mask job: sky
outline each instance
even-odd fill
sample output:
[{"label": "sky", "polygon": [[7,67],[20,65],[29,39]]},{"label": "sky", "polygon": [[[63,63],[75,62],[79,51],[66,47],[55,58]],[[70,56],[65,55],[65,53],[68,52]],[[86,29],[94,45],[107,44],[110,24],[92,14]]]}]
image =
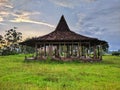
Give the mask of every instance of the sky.
[{"label": "sky", "polygon": [[65,18],[71,30],[77,33],[88,36],[97,38],[103,40],[107,41],[109,44],[109,50],[116,50],[120,49],[120,0],[0,0],[0,35],[4,35],[6,30],[8,30],[14,27],[17,27],[17,32],[22,32],[23,36],[23,39],[37,36],[41,36],[49,33],[55,30],[55,28],[58,23],[61,16],[64,15]]}]

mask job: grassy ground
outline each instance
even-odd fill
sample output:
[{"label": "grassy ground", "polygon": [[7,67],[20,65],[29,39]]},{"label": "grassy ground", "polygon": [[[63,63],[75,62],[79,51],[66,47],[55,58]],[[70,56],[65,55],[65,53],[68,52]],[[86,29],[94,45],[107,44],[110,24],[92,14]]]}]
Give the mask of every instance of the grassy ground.
[{"label": "grassy ground", "polygon": [[68,62],[63,63],[53,62],[49,63],[43,62],[24,62],[24,55],[16,55],[12,56],[1,56],[0,59],[0,90],[120,90],[120,55],[119,57],[115,56],[104,56],[104,60],[102,62],[92,63],[88,63]]}]

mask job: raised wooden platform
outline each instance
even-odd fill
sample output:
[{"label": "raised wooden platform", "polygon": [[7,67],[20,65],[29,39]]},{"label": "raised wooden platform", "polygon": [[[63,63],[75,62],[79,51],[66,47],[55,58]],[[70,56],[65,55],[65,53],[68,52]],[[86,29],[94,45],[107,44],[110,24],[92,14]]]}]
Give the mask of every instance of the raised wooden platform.
[{"label": "raised wooden platform", "polygon": [[[70,58],[62,57],[56,57],[52,56],[54,57],[48,58],[51,59],[53,61],[66,61],[64,62],[69,61],[77,61],[90,62],[98,62],[102,61],[102,59],[96,58],[96,59],[89,57],[86,58],[82,57],[68,57]],[[48,59],[47,57],[25,57],[25,61],[33,61],[31,60],[43,61],[44,59],[44,61]]]}]

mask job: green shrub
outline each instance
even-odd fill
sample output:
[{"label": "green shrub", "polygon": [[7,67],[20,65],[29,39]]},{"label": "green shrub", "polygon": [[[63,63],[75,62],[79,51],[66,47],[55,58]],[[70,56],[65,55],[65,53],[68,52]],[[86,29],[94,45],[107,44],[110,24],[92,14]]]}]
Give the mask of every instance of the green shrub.
[{"label": "green shrub", "polygon": [[111,53],[113,54],[111,55],[115,56],[119,56],[120,54],[120,52],[115,51]]}]

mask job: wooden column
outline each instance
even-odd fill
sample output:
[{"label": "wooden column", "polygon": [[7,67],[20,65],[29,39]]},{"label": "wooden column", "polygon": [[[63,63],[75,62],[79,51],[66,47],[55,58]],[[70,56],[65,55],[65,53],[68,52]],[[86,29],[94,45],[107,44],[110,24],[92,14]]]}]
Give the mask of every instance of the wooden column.
[{"label": "wooden column", "polygon": [[60,58],[61,56],[61,44],[59,42],[59,51],[58,49],[59,53]]},{"label": "wooden column", "polygon": [[102,45],[100,43],[100,60],[102,60]]},{"label": "wooden column", "polygon": [[90,55],[90,48],[91,50],[90,41],[89,43],[88,54],[89,57]]},{"label": "wooden column", "polygon": [[82,50],[81,41],[80,44],[80,58],[82,55]]},{"label": "wooden column", "polygon": [[69,54],[70,50],[70,46],[68,45],[67,45],[67,57],[70,57],[70,52]]},{"label": "wooden column", "polygon": [[97,52],[98,56],[97,54],[98,59],[100,59],[100,46],[97,47],[98,54]]},{"label": "wooden column", "polygon": [[52,57],[52,46],[53,45],[49,44],[49,57]]},{"label": "wooden column", "polygon": [[94,59],[98,58],[97,57],[96,49],[96,45],[94,45]]},{"label": "wooden column", "polygon": [[71,56],[73,56],[73,44],[72,42],[71,49]]},{"label": "wooden column", "polygon": [[58,58],[59,56],[59,45],[57,45],[57,47],[56,54]]},{"label": "wooden column", "polygon": [[82,56],[84,56],[84,46],[82,46]]},{"label": "wooden column", "polygon": [[44,55],[46,58],[46,44],[44,42]]},{"label": "wooden column", "polygon": [[64,55],[64,59],[66,56],[66,52],[65,41],[64,43],[64,49],[63,47]]},{"label": "wooden column", "polygon": [[80,43],[78,43],[78,55],[80,58]]}]

